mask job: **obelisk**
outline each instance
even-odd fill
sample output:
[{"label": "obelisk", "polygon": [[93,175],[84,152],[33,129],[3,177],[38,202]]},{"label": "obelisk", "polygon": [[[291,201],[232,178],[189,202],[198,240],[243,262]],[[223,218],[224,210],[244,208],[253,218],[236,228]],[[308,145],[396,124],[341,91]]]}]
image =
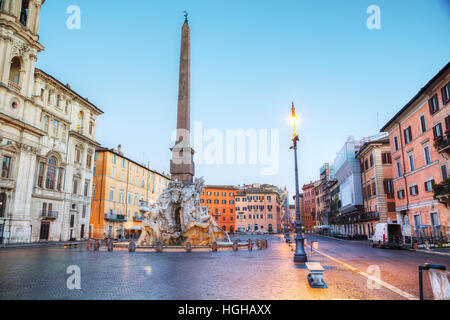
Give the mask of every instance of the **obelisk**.
[{"label": "obelisk", "polygon": [[177,123],[176,138],[175,146],[171,149],[172,153],[172,159],[170,165],[170,171],[173,181],[177,180],[186,184],[192,184],[195,171],[195,166],[193,160],[194,152],[190,145],[190,29],[188,23],[187,14],[185,11],[185,20],[182,27],[179,80],[178,97]]}]

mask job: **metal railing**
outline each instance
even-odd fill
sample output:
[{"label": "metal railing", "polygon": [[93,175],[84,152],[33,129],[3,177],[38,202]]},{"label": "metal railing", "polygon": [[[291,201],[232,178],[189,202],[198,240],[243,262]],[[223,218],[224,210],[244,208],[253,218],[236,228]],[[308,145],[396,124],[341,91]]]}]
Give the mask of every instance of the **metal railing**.
[{"label": "metal railing", "polygon": [[107,212],[104,216],[104,219],[108,221],[117,222],[126,222],[127,220],[125,216],[124,215],[120,215],[108,213]]},{"label": "metal railing", "polygon": [[40,213],[42,218],[49,219],[57,219],[59,214],[59,212],[57,211],[41,211]]}]

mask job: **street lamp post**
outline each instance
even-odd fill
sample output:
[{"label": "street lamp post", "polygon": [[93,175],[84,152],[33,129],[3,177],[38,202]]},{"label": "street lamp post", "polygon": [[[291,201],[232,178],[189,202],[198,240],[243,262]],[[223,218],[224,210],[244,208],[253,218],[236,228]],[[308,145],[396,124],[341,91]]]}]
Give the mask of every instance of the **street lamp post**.
[{"label": "street lamp post", "polygon": [[292,103],[292,114],[291,119],[293,122],[294,128],[294,132],[292,142],[293,140],[293,146],[290,148],[294,150],[295,166],[295,174],[296,194],[295,199],[296,197],[296,222],[295,227],[296,231],[296,235],[295,239],[296,243],[296,250],[294,256],[294,262],[298,262],[302,263],[307,262],[307,257],[306,253],[304,249],[304,242],[305,240],[302,233],[302,228],[300,212],[299,188],[298,175],[297,147],[297,142],[300,140],[296,132],[296,122],[299,118],[296,116],[294,103]]},{"label": "street lamp post", "polygon": [[283,204],[284,210],[283,208],[284,214],[284,234],[286,242],[290,242],[291,241],[289,229],[289,203],[288,205],[289,201],[288,194],[286,189],[285,187],[284,194],[284,199]]}]

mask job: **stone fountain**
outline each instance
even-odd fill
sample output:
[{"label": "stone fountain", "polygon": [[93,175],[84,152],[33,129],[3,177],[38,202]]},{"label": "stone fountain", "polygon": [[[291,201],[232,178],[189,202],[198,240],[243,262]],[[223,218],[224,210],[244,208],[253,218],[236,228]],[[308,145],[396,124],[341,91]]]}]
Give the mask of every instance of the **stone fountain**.
[{"label": "stone fountain", "polygon": [[181,182],[175,181],[170,183],[169,186],[150,209],[142,223],[142,232],[137,244],[139,246],[153,245],[159,241],[164,244],[169,245],[184,245],[189,242],[192,245],[210,245],[214,242],[223,241],[228,236],[226,232],[222,230],[208,213],[208,207],[200,207],[200,196],[202,193],[205,185],[204,178],[196,179],[193,184],[187,185]]}]

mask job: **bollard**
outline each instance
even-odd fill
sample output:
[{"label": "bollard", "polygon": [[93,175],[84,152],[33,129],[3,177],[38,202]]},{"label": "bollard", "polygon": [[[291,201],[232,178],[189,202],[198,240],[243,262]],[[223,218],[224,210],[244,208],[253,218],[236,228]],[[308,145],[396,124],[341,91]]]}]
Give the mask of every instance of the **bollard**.
[{"label": "bollard", "polygon": [[248,242],[248,250],[251,251],[252,251],[253,245],[253,243],[251,239],[249,239]]},{"label": "bollard", "polygon": [[267,239],[264,239],[262,242],[263,248],[266,249],[268,248],[268,243]]},{"label": "bollard", "polygon": [[136,245],[134,241],[131,241],[129,244],[129,252],[135,252],[136,250]]},{"label": "bollard", "polygon": [[87,246],[86,247],[89,252],[91,248],[91,239],[89,239],[87,243]]},{"label": "bollard", "polygon": [[420,266],[418,267],[419,275],[419,288],[420,300],[424,300],[423,295],[423,270],[429,271],[427,270],[434,269],[444,271],[446,270],[446,267],[441,265],[433,264],[425,264],[425,266]]},{"label": "bollard", "polygon": [[107,244],[107,251],[111,252],[112,250],[113,252],[113,246],[114,248],[113,241],[110,239],[108,239]]},{"label": "bollard", "polygon": [[94,245],[94,251],[99,251],[100,245],[100,244],[99,240],[95,240]]},{"label": "bollard", "polygon": [[159,253],[163,252],[163,246],[162,242],[158,241],[157,240],[155,247],[156,252],[160,252]]},{"label": "bollard", "polygon": [[217,252],[218,251],[218,247],[217,242],[213,242],[212,245],[212,250],[213,252]]},{"label": "bollard", "polygon": [[192,250],[192,246],[190,242],[187,242],[185,246],[186,253],[187,252],[191,252]]},{"label": "bollard", "polygon": [[232,246],[233,250],[234,251],[238,251],[239,247],[238,241],[235,241]]}]

